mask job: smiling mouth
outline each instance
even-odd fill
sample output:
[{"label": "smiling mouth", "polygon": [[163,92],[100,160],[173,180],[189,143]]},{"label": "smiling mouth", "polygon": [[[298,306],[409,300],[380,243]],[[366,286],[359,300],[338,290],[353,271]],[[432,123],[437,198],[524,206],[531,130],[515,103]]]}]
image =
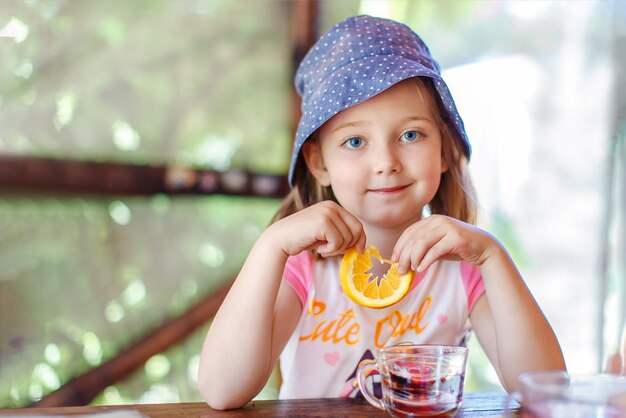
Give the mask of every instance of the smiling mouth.
[{"label": "smiling mouth", "polygon": [[370,192],[384,194],[397,192],[403,190],[408,187],[407,185],[403,185],[401,186],[397,186],[385,188],[373,189],[369,189]]}]

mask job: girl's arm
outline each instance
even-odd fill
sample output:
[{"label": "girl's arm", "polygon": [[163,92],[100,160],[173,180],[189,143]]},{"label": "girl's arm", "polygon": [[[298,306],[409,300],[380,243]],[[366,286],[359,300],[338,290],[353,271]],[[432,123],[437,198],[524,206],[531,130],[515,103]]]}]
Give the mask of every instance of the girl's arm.
[{"label": "girl's arm", "polygon": [[362,250],[365,245],[365,238],[360,222],[337,204],[330,202],[321,202],[275,223],[263,232],[253,247],[233,285],[212,322],[204,342],[200,360],[199,377],[199,390],[212,408],[223,409],[240,407],[251,399],[262,389],[276,364],[278,357],[296,326],[302,310],[300,302],[294,291],[281,280],[287,257],[309,249],[314,249],[323,256],[339,255],[347,248],[355,245]]},{"label": "girl's arm", "polygon": [[287,257],[272,241],[271,233],[261,235],[255,244],[241,270],[212,322],[204,342],[200,359],[199,374],[199,390],[208,403],[215,409],[226,409],[240,407],[251,399],[263,388],[275,364],[279,354],[297,323],[301,310],[300,302],[294,292],[282,283],[281,277]]},{"label": "girl's arm", "polygon": [[480,267],[485,287],[485,292],[476,303],[470,315],[470,319],[479,341],[495,368],[505,389],[510,392],[516,390],[518,383],[517,378],[522,372],[536,370],[565,370],[563,355],[554,332],[525,284],[520,274],[507,253],[497,241],[492,240],[489,255]]},{"label": "girl's arm", "polygon": [[485,294],[480,297],[470,314],[470,319],[480,342],[495,368],[505,389],[511,391],[517,389],[517,379],[520,373],[533,370],[566,370],[561,349],[553,331],[525,284],[520,274],[506,251],[494,237],[476,227],[442,215],[433,215],[407,228],[396,244],[392,259],[399,261],[399,271],[411,268],[421,272],[438,259],[451,259],[462,260],[480,267],[485,287]]}]

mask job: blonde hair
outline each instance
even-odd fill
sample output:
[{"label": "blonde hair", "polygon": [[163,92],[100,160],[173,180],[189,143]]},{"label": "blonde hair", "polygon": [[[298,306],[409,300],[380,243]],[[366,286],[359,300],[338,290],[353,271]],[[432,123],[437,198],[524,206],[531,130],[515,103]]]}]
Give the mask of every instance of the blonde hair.
[{"label": "blonde hair", "polygon": [[[471,224],[476,223],[476,202],[474,190],[467,165],[467,158],[464,154],[461,145],[462,141],[452,123],[437,92],[431,79],[427,77],[416,77],[412,79],[416,82],[421,95],[425,90],[428,94],[422,97],[431,107],[436,123],[439,127],[442,140],[442,157],[447,166],[447,171],[442,174],[439,187],[429,206],[432,214],[440,214],[449,216]],[[294,171],[294,186],[290,192],[285,198],[273,218],[272,223],[312,205],[325,200],[337,201],[330,186],[321,186],[307,168],[301,152]],[[306,141],[317,141],[317,131],[310,136]]]}]

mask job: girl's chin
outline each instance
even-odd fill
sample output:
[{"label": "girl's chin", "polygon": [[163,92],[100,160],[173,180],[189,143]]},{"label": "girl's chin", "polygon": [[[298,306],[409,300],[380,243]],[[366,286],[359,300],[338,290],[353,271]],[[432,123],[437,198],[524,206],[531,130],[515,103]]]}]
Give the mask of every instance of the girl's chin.
[{"label": "girl's chin", "polygon": [[417,222],[421,219],[421,214],[418,216],[401,216],[398,214],[391,213],[387,214],[371,214],[361,219],[362,222],[378,228],[395,229],[401,228],[404,229]]}]

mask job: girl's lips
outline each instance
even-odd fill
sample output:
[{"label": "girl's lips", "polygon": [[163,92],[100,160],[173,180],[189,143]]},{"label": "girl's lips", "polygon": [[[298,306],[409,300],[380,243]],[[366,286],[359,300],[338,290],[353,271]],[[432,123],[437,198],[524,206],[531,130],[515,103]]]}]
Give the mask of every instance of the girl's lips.
[{"label": "girl's lips", "polygon": [[396,186],[392,187],[375,189],[371,189],[369,190],[370,192],[379,193],[391,193],[399,191],[404,189],[409,186],[405,185],[401,185],[403,186]]}]

